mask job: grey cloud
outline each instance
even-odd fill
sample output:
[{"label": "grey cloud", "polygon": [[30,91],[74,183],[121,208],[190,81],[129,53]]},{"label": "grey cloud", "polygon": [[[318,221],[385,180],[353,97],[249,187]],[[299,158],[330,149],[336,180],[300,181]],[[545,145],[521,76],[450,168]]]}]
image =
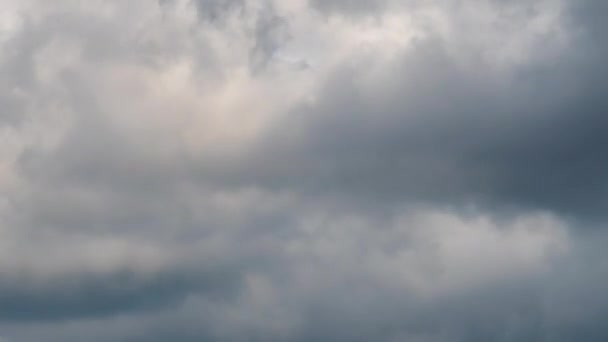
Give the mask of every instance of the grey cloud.
[{"label": "grey cloud", "polygon": [[373,89],[357,83],[365,74],[365,65],[346,67],[335,73],[318,94],[318,103],[306,104],[294,109],[295,114],[276,126],[276,132],[245,165],[254,171],[243,176],[250,181],[282,187],[298,187],[318,193],[333,191],[370,199],[407,199],[453,203],[472,202],[548,210],[575,215],[602,214],[606,206],[606,186],[602,176],[608,164],[602,147],[608,144],[602,131],[606,124],[603,114],[608,104],[604,101],[605,77],[601,63],[604,52],[584,37],[576,38],[566,54],[517,68],[508,82],[494,82],[491,68],[482,64],[463,66],[452,58],[440,41],[422,42],[390,69],[391,74]]},{"label": "grey cloud", "polygon": [[[228,16],[237,12],[247,34],[252,39],[252,45],[249,51],[249,62],[252,73],[257,73],[265,68],[271,60],[277,49],[284,45],[288,38],[289,34],[288,22],[277,13],[272,2],[264,1],[257,3],[250,4],[246,1],[240,0],[210,0],[199,0],[195,2],[200,17],[215,24],[221,23]],[[248,22],[252,19],[253,23]]]},{"label": "grey cloud", "polygon": [[366,1],[362,0],[339,0],[335,1],[311,0],[310,1],[311,6],[323,13],[328,14],[338,13],[337,14],[373,15],[381,12],[386,9],[389,1],[385,0]]},{"label": "grey cloud", "polygon": [[256,21],[254,32],[254,45],[250,51],[250,68],[254,73],[266,67],[278,49],[284,45],[289,36],[288,29],[288,25],[285,19],[279,16],[273,11],[271,7],[265,7],[265,10],[261,10]]},{"label": "grey cloud", "polygon": [[69,320],[75,318],[84,319],[129,313],[135,311],[146,311],[166,307],[176,306],[192,293],[203,292],[211,297],[216,296],[220,297],[232,290],[228,287],[237,283],[233,280],[223,279],[221,274],[215,275],[211,273],[204,275],[191,272],[171,272],[150,276],[140,275],[133,271],[125,270],[111,274],[82,274],[64,275],[58,280],[46,280],[47,284],[40,288],[35,279],[29,280],[25,277],[9,281],[5,278],[0,286],[0,301],[2,308],[0,312],[0,320],[5,322],[18,321],[32,322]]},{"label": "grey cloud", "polygon": [[[274,303],[255,302],[253,293],[241,292],[237,302],[194,300],[183,306],[173,306],[158,313],[149,312],[129,313],[123,311],[123,319],[107,318],[79,325],[64,323],[58,326],[33,327],[40,330],[29,341],[44,335],[76,342],[83,333],[89,333],[93,341],[110,341],[117,338],[127,341],[158,341],[169,338],[187,341],[208,338],[213,340],[252,341],[306,341],[312,339],[323,341],[364,341],[372,338],[389,341],[404,339],[426,341],[482,341],[488,339],[502,341],[569,341],[574,338],[584,341],[601,341],[606,335],[601,323],[606,304],[596,299],[605,290],[602,273],[603,266],[582,266],[592,260],[580,255],[574,263],[564,263],[549,272],[471,288],[464,292],[422,298],[405,289],[396,287],[358,269],[348,277],[341,275],[341,282],[333,283],[335,276],[330,269],[321,267],[311,272],[302,268],[283,271],[282,275],[274,273],[270,279],[275,288],[265,300]],[[297,283],[285,283],[283,279],[297,280],[286,275],[303,271],[311,283],[319,282],[318,291],[301,291],[306,288]],[[19,331],[19,325],[13,325],[4,332]],[[99,330],[102,325],[107,327],[106,335]],[[267,305],[272,308],[267,322]]]},{"label": "grey cloud", "polygon": [[[269,2],[258,8],[253,1],[184,1],[199,16],[192,25],[162,2],[159,14],[145,2],[111,5],[98,17],[66,3],[31,9],[42,13],[1,48],[12,53],[0,61],[0,121],[9,123],[6,149],[16,156],[0,160],[0,333],[14,341],[300,341],[604,341],[608,333],[602,324],[608,305],[604,300],[606,266],[604,262],[606,187],[605,91],[603,2],[589,0],[566,6],[559,29],[569,33],[564,50],[550,51],[561,38],[553,30],[524,47],[523,57],[501,69],[489,49],[512,43],[506,38],[499,44],[465,40],[468,30],[457,25],[449,39],[430,29],[404,50],[378,45],[359,53],[345,49],[347,56],[292,74],[271,64],[276,51],[295,46],[303,25],[328,24],[315,13],[302,13],[302,22],[283,12],[292,5]],[[369,12],[381,19],[391,2],[312,1],[310,10],[351,15],[351,26]],[[519,1],[522,12],[498,12],[498,33],[515,32],[540,14]],[[272,75],[284,72],[281,77],[300,83],[303,95],[285,105],[280,80]],[[270,122],[248,137],[250,118],[257,115]],[[235,32],[226,33],[226,17],[238,16]],[[355,39],[350,26],[344,26],[337,39]],[[66,61],[58,58],[71,47],[77,52]],[[392,38],[381,30],[379,39]]]},{"label": "grey cloud", "polygon": [[238,10],[242,11],[245,4],[245,0],[192,0],[196,7],[197,12],[202,19],[208,20],[212,22],[221,22],[224,16],[228,14],[232,11]]}]

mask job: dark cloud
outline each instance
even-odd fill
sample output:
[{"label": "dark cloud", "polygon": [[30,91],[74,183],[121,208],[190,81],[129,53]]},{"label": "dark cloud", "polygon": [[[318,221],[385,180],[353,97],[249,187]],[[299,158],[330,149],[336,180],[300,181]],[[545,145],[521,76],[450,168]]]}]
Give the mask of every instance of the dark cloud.
[{"label": "dark cloud", "polygon": [[177,306],[190,294],[200,292],[220,298],[234,289],[230,289],[236,282],[227,275],[198,272],[169,272],[165,274],[143,275],[129,269],[111,274],[64,274],[60,279],[46,280],[47,284],[40,287],[37,279],[4,279],[0,287],[2,310],[0,310],[0,319],[5,322],[18,321],[59,321],[77,318],[84,319],[130,313],[134,311],[147,311],[165,307]]},{"label": "dark cloud", "polygon": [[385,10],[389,1],[383,0],[372,1],[354,0],[341,0],[333,1],[311,0],[310,1],[311,6],[323,13],[328,14],[342,14],[364,16],[377,14]]},{"label": "dark cloud", "polygon": [[[496,71],[482,60],[464,64],[455,59],[441,41],[433,39],[421,42],[387,70],[377,84],[366,84],[360,81],[369,75],[365,63],[344,67],[335,72],[319,91],[317,103],[298,106],[293,114],[277,125],[276,132],[247,163],[255,163],[244,177],[247,181],[281,187],[298,187],[318,193],[336,192],[369,199],[416,200],[449,203],[480,203],[546,210],[575,215],[600,215],[605,211],[607,190],[603,176],[608,164],[603,148],[607,143],[603,129],[606,125],[604,113],[608,105],[602,96],[606,78],[600,66],[603,54],[596,45],[601,43],[590,36],[595,32],[585,31],[576,35],[565,53],[516,67],[507,81],[496,80]],[[579,23],[564,29],[578,32],[586,27]]]},{"label": "dark cloud", "polygon": [[[28,6],[9,0],[7,19],[0,16],[0,212],[0,334],[15,341],[342,341],[604,341],[608,333],[602,323],[606,313],[605,214],[607,196],[605,139],[606,85],[603,1],[586,0],[571,4],[558,0],[465,3],[458,1],[228,1],[93,2],[87,6],[31,0]],[[293,61],[306,61],[306,69],[291,68]]]},{"label": "dark cloud", "polygon": [[285,19],[277,15],[269,5],[259,12],[255,25],[254,32],[254,45],[251,49],[250,54],[250,67],[253,72],[258,71],[268,65],[276,52],[285,43],[289,36],[288,29],[288,25]]},{"label": "dark cloud", "polygon": [[202,19],[208,20],[212,22],[221,22],[226,15],[233,11],[243,11],[243,7],[245,6],[245,1],[241,0],[192,0],[196,7],[197,12]]}]

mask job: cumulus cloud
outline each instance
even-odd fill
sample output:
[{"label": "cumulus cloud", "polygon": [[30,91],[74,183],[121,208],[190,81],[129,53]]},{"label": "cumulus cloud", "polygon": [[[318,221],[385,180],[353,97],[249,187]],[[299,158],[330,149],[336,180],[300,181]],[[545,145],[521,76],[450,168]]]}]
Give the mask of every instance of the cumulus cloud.
[{"label": "cumulus cloud", "polygon": [[608,305],[605,300],[606,184],[606,88],[603,1],[450,1],[180,0],[109,2],[6,0],[0,24],[0,334],[15,341],[371,341],[604,341],[608,332],[602,325]]}]

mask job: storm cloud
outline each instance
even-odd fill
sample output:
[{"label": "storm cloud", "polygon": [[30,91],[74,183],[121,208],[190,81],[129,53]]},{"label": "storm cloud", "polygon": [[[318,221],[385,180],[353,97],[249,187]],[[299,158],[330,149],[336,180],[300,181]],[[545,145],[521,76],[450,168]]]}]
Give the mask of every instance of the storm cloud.
[{"label": "storm cloud", "polygon": [[608,285],[606,244],[608,145],[606,42],[608,6],[600,0],[462,1],[228,0],[88,1],[3,0],[0,23],[0,339],[19,342],[54,341],[465,341],[605,341]]}]

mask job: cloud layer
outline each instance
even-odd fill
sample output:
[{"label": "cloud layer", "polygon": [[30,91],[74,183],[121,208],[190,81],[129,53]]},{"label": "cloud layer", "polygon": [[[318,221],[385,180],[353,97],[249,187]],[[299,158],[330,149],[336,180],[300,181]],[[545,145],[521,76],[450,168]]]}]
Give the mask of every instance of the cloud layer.
[{"label": "cloud layer", "polygon": [[251,0],[71,1],[5,0],[0,26],[0,335],[12,341],[386,341],[605,341],[608,335],[602,321],[607,313],[605,231],[608,186],[605,180],[608,76],[604,67],[607,5],[598,0],[474,1],[381,1]]}]

